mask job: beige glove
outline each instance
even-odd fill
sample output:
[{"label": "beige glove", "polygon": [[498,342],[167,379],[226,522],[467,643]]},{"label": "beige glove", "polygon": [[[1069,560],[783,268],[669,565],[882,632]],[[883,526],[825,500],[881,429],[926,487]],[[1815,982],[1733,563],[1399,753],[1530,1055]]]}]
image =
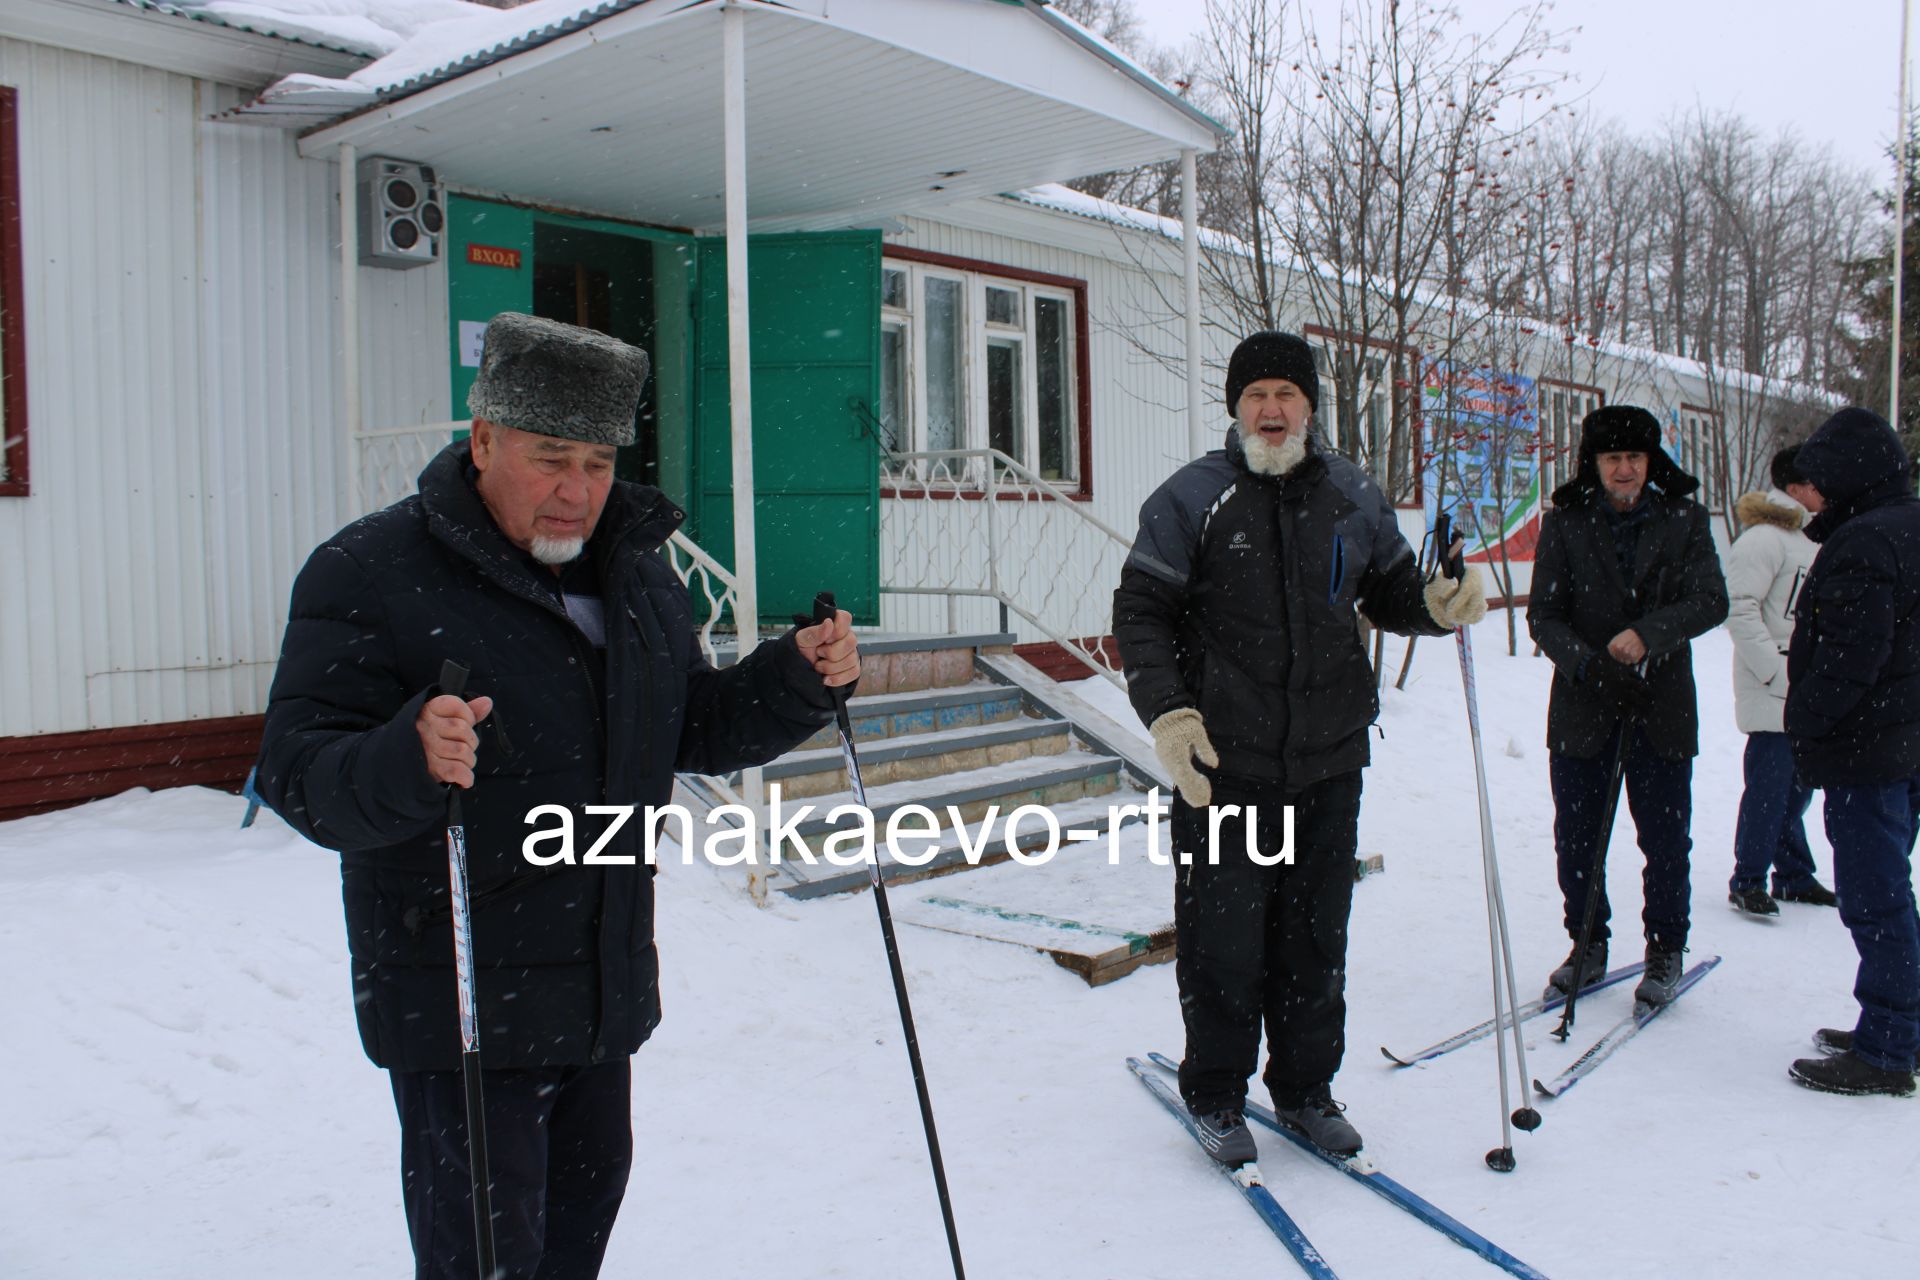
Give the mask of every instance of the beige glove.
[{"label": "beige glove", "polygon": [[1182,708],[1160,715],[1150,727],[1157,757],[1166,769],[1182,798],[1192,807],[1203,808],[1211,803],[1211,781],[1193,766],[1194,759],[1210,767],[1218,767],[1219,759],[1208,737],[1200,711],[1192,708]]},{"label": "beige glove", "polygon": [[1468,566],[1464,577],[1458,580],[1436,577],[1424,587],[1424,599],[1428,612],[1440,625],[1450,628],[1472,625],[1482,620],[1487,610],[1480,570],[1477,566]]}]

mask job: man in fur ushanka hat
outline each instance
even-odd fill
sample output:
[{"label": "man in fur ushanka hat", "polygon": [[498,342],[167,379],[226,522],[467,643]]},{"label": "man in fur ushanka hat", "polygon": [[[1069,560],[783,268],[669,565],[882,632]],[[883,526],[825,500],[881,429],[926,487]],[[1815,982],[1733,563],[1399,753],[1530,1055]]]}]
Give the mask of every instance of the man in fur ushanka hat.
[{"label": "man in fur ushanka hat", "polygon": [[[403,1196],[419,1278],[478,1275],[444,831],[448,787],[462,787],[496,1263],[503,1276],[594,1276],[625,1190],[631,1155],[630,1059],[660,1020],[652,871],[644,855],[643,822],[609,823],[608,810],[668,805],[676,770],[720,774],[768,761],[832,721],[837,693],[859,674],[848,616],[783,634],[722,671],[702,657],[688,595],[660,551],[684,513],[660,490],[615,479],[616,448],[629,444],[648,365],[645,353],[603,334],[513,312],[491,321],[469,403],[472,437],[448,445],[421,474],[418,493],[341,531],[314,552],[296,580],[256,775],[261,797],[305,837],[340,852],[356,1014],[365,1053],[389,1074],[402,1131]],[[536,806],[560,806],[597,864],[532,865],[521,848]],[[448,658],[471,672],[459,697],[436,686]]]},{"label": "man in fur ushanka hat", "polygon": [[[1663,1005],[1675,996],[1690,924],[1691,761],[1698,752],[1697,710],[1689,641],[1725,620],[1729,603],[1706,509],[1691,497],[1700,485],[1664,453],[1659,422],[1644,408],[1621,405],[1598,408],[1583,420],[1578,474],[1554,492],[1535,554],[1528,618],[1531,635],[1555,665],[1547,723],[1559,882],[1573,951],[1550,978],[1550,987],[1566,992],[1598,980],[1607,971],[1609,911],[1604,883],[1588,883],[1602,861],[1595,857],[1616,759],[1622,760],[1628,805],[1646,861],[1643,877],[1646,972],[1635,993],[1642,1004]],[[1599,893],[1593,934],[1583,950],[1580,938],[1589,892]]]}]

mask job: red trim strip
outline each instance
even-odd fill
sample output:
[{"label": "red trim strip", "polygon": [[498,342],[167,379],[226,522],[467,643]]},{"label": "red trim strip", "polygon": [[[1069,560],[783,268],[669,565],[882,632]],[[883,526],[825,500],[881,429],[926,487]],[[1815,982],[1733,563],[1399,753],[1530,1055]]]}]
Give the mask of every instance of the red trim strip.
[{"label": "red trim strip", "polygon": [[238,792],[258,753],[265,718],[254,715],[0,739],[0,821],[62,808],[113,795],[135,787],[158,788],[199,784]]},{"label": "red trim strip", "polygon": [[4,478],[0,478],[0,497],[24,497],[30,495],[29,468],[21,203],[18,157],[18,90],[0,85],[0,405],[4,411]]}]

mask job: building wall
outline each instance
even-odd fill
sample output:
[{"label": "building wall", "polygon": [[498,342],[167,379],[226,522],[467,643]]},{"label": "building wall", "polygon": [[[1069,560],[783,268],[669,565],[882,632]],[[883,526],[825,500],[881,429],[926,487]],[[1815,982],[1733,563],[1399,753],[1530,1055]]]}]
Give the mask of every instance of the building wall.
[{"label": "building wall", "polygon": [[[1188,457],[1183,321],[1176,309],[1182,293],[1178,245],[1004,201],[985,201],[959,208],[940,221],[909,217],[886,243],[1086,281],[1090,356],[1092,499],[1072,504],[1131,543],[1141,502]],[[1084,636],[1107,633],[1111,597],[1125,549],[1089,524],[1051,509],[1056,504],[1000,502],[991,511],[1002,585],[1063,635]],[[947,630],[949,614],[945,600],[883,593],[887,584],[986,582],[988,554],[987,503],[897,498],[882,501],[883,626],[914,632]],[[1000,624],[996,605],[964,600],[954,616],[961,629],[994,629]],[[1215,448],[1229,426],[1217,388],[1209,388],[1207,438]],[[1231,346],[1209,327],[1209,381],[1216,380]],[[1021,640],[1044,640],[1044,631],[1013,618]]]},{"label": "building wall", "polygon": [[[241,715],[262,709],[294,572],[314,545],[343,521],[345,450],[339,389],[338,217],[333,165],[297,159],[289,133],[211,122],[238,94],[210,82],[42,45],[0,39],[0,81],[19,89],[24,299],[33,493],[0,501],[0,738]],[[367,426],[448,419],[444,272],[436,267],[407,272],[361,271]]]}]

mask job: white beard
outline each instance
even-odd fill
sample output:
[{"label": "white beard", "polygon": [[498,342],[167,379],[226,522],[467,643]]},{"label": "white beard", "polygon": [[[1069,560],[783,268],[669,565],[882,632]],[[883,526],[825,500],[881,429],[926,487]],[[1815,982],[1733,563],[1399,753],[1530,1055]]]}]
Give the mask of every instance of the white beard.
[{"label": "white beard", "polygon": [[1281,445],[1273,445],[1255,432],[1242,429],[1242,444],[1249,469],[1258,474],[1272,476],[1284,476],[1304,459],[1306,448],[1306,434],[1305,430],[1289,435]]},{"label": "white beard", "polygon": [[542,564],[552,566],[569,563],[580,556],[584,548],[585,539],[579,538],[548,538],[535,535],[532,540],[530,551],[533,557]]}]

